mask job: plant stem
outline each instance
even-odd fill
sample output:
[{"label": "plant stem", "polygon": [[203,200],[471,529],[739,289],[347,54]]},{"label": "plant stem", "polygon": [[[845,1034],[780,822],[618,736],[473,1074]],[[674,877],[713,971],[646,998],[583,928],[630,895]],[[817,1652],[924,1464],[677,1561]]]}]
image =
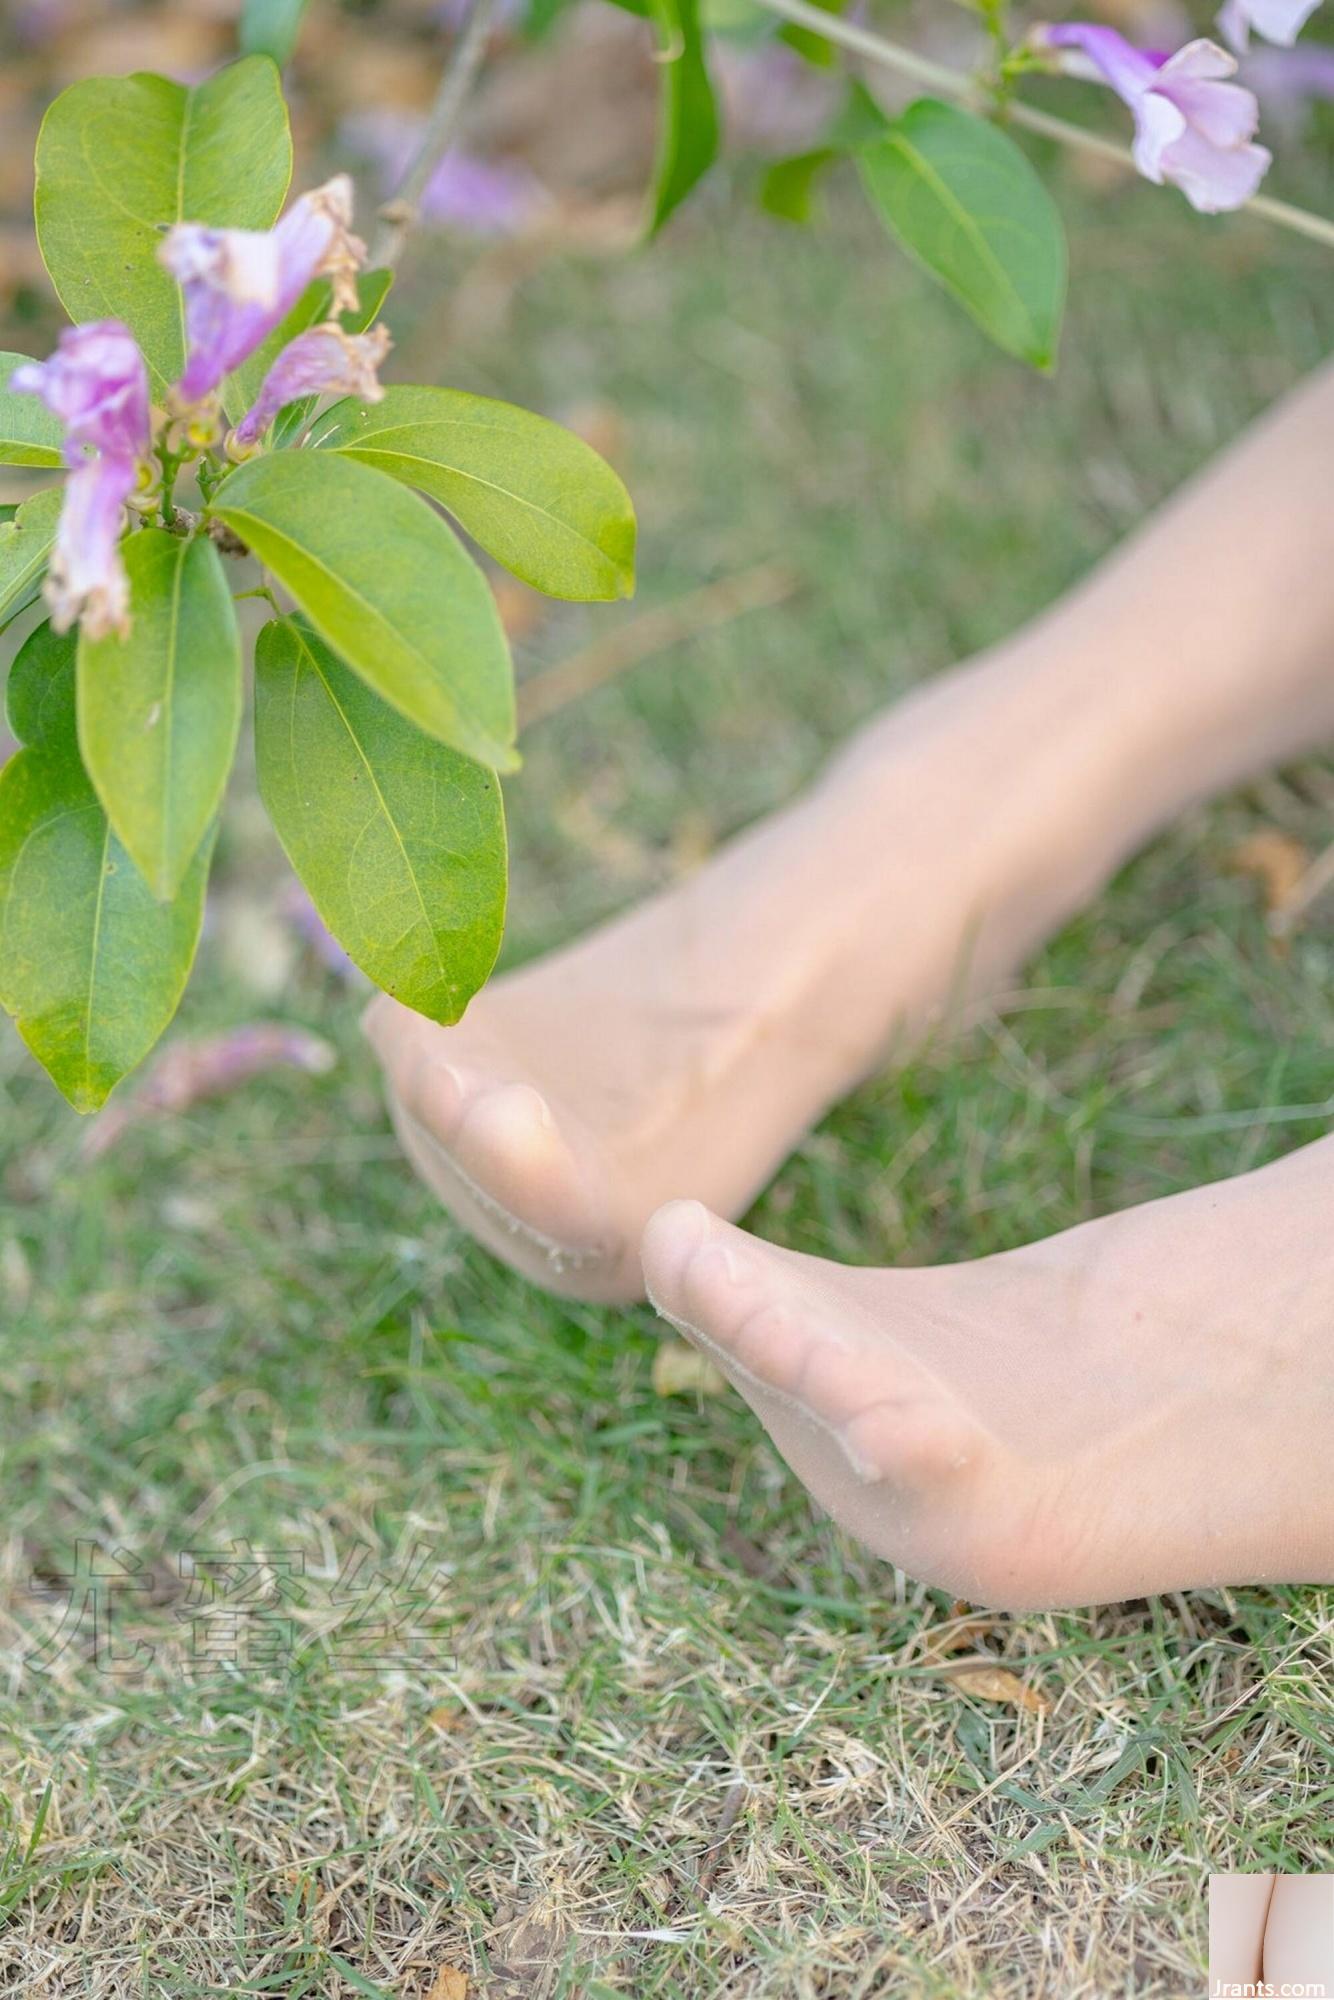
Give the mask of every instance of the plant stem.
[{"label": "plant stem", "polygon": [[438,92],[417,149],[390,200],[379,210],[379,227],[373,247],[372,262],[379,267],[393,268],[418,217],[420,200],[432,174],[452,142],[461,112],[481,66],[495,0],[472,0],[440,82]]},{"label": "plant stem", "polygon": [[[761,7],[883,66],[891,68],[943,94],[982,106],[989,95],[977,77],[946,67],[802,0],[757,0]],[[1126,148],[1091,131],[1011,98],[1005,106],[1007,120],[1028,130],[1132,169],[1135,163]],[[1334,221],[1279,200],[1256,195],[1244,205],[1250,213],[1334,248]]]},{"label": "plant stem", "polygon": [[163,480],[159,505],[161,521],[164,527],[170,529],[174,521],[174,487],[181,460],[176,456],[159,452],[159,462],[162,468]]}]

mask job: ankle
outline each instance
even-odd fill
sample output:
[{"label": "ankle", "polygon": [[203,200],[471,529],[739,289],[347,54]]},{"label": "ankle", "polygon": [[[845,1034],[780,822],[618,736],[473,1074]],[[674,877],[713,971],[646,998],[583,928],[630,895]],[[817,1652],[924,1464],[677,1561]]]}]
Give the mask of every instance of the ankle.
[{"label": "ankle", "polygon": [[965,926],[993,916],[1004,929],[1015,915],[1032,942],[1097,890],[1121,860],[1175,810],[1174,785],[1149,778],[1137,711],[1056,632],[1043,624],[924,684],[902,703],[869,725],[831,761],[808,797],[821,809],[834,799],[849,822],[878,826],[878,845],[895,840],[914,866],[935,851],[949,858],[951,898]]}]

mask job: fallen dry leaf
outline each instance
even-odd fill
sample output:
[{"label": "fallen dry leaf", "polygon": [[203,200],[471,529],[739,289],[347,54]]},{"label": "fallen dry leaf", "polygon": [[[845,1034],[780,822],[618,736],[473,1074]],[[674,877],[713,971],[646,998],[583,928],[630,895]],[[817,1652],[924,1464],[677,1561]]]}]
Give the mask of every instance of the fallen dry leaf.
[{"label": "fallen dry leaf", "polygon": [[1306,847],[1294,837],[1274,828],[1267,828],[1256,832],[1236,845],[1225,858],[1229,871],[1256,878],[1262,886],[1267,914],[1283,911],[1308,870],[1311,857]]},{"label": "fallen dry leaf", "polygon": [[988,1662],[974,1660],[953,1663],[941,1669],[942,1677],[958,1688],[981,1699],[1008,1704],[1034,1714],[1045,1714],[1050,1708],[1050,1700],[1038,1690],[1029,1686],[1010,1670]]},{"label": "fallen dry leaf", "polygon": [[663,1340],[654,1357],[651,1377],[653,1390],[660,1396],[695,1394],[709,1396],[723,1394],[729,1386],[726,1377],[708,1358],[686,1342],[677,1340]]},{"label": "fallen dry leaf", "polygon": [[544,1898],[510,1921],[500,1924],[490,1941],[491,1973],[486,1986],[486,2000],[551,2000],[558,1985],[565,1992],[579,1989],[565,1986],[562,1974],[572,1969],[569,1963],[569,1922],[552,1898]]},{"label": "fallen dry leaf", "polygon": [[446,1964],[438,1968],[426,2000],[467,2000],[468,1986],[467,1976],[456,1968]]},{"label": "fallen dry leaf", "polygon": [[997,1629],[994,1621],[979,1617],[966,1619],[946,1626],[933,1633],[925,1649],[925,1657],[930,1660],[942,1660],[951,1655],[980,1646],[984,1640],[994,1635]]}]

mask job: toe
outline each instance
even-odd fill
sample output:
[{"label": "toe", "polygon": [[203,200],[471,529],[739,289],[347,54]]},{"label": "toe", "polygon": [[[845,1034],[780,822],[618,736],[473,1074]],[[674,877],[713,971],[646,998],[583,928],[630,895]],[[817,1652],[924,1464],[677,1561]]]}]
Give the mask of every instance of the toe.
[{"label": "toe", "polygon": [[381,995],[368,1006],[361,1024],[384,1069],[389,1108],[396,1131],[413,1166],[460,1223],[495,1253],[550,1289],[566,1294],[620,1302],[640,1296],[631,1236],[621,1226],[596,1149],[579,1121],[555,1113],[549,1100],[529,1081],[506,1074],[504,1052],[490,1037],[430,1023]]},{"label": "toe", "polygon": [[416,1126],[439,1145],[450,1145],[457,1134],[470,1095],[467,1081],[455,1068],[425,1050],[414,1050],[398,1058],[389,1072],[388,1088]]},{"label": "toe", "polygon": [[644,1238],[643,1259],[648,1293],[654,1304],[716,1358],[786,1450],[793,1425],[816,1425],[859,1481],[924,1482],[956,1473],[971,1461],[977,1444],[974,1427],[940,1382],[882,1326],[871,1322],[824,1265],[761,1242],[720,1221],[696,1202],[676,1202],[654,1215]]},{"label": "toe", "polygon": [[465,1090],[462,1110],[450,1142],[451,1156],[468,1180],[519,1228],[549,1243],[554,1252],[607,1251],[605,1216],[590,1195],[586,1178],[545,1097],[531,1085],[517,1081]]},{"label": "toe", "polygon": [[696,1250],[706,1241],[717,1221],[702,1203],[692,1200],[673,1200],[656,1210],[647,1223],[642,1240],[641,1255],[647,1291],[653,1303],[669,1318],[678,1319],[684,1317],[684,1274]]},{"label": "toe", "polygon": [[713,1352],[729,1372],[790,1394],[804,1369],[809,1336],[801,1314],[793,1311],[783,1297],[783,1281],[789,1274],[774,1267],[783,1254],[718,1219],[696,1201],[676,1201],[657,1211],[647,1227],[642,1248],[646,1287],[655,1306]]}]

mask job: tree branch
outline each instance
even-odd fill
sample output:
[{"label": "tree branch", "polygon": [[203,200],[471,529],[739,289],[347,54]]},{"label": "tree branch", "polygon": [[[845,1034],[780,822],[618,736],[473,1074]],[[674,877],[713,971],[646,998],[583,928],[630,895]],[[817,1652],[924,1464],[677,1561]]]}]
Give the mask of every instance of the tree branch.
[{"label": "tree branch", "polygon": [[379,209],[379,226],[372,250],[371,264],[379,268],[392,268],[400,257],[409,232],[418,220],[420,201],[434,171],[452,143],[461,114],[481,65],[496,0],[472,0],[442,77],[436,97],[419,144],[391,198]]},{"label": "tree branch", "polygon": [[[892,69],[939,92],[983,108],[989,95],[974,76],[939,64],[803,0],[757,0],[760,6],[873,62]],[[1068,146],[1095,154],[1133,171],[1134,163],[1129,150],[1084,128],[1012,98],[1005,105],[1007,121]],[[1276,199],[1255,195],[1245,205],[1246,211],[1330,247],[1334,247],[1334,221]]]}]

